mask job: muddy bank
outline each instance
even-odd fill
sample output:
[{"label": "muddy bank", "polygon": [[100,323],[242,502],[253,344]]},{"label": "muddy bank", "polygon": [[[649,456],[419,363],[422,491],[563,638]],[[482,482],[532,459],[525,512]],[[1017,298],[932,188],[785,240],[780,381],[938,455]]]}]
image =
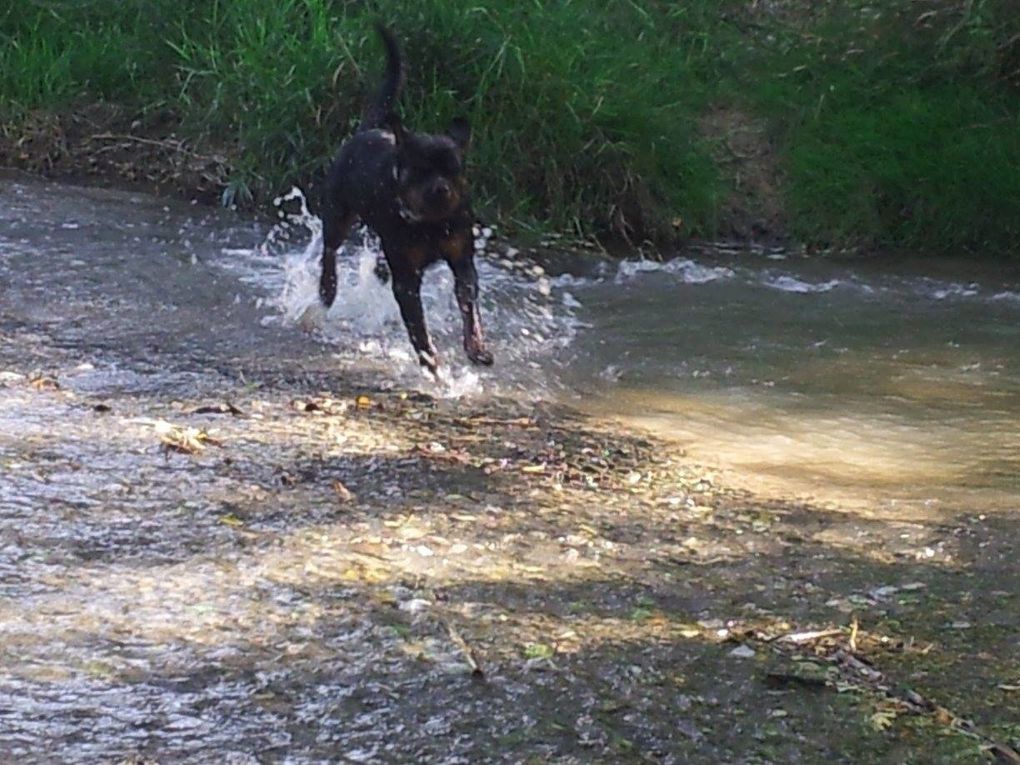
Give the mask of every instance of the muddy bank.
[{"label": "muddy bank", "polygon": [[[95,103],[64,112],[36,112],[21,120],[0,125],[0,167],[22,170],[51,179],[76,184],[138,191],[212,205],[232,204],[235,200],[223,197],[236,161],[228,148],[200,140],[190,140],[178,135],[179,121],[170,111],[139,114],[113,104]],[[250,200],[238,199],[242,205]]]},{"label": "muddy bank", "polygon": [[[184,138],[176,117],[168,111],[140,115],[113,104],[95,103],[70,112],[38,112],[21,121],[0,125],[0,167],[19,170],[67,183],[144,192],[202,204],[273,213],[266,199],[256,202],[247,191],[230,185],[241,158],[236,148],[211,142],[208,137]],[[794,246],[787,235],[778,177],[777,157],[761,122],[738,110],[717,109],[700,121],[699,130],[727,179],[716,231],[718,238],[776,246]],[[615,230],[606,232],[602,244],[618,254],[634,244]],[[315,195],[318,174],[301,179],[301,186],[311,191],[312,207],[318,207]],[[320,157],[323,168],[329,158]]]},{"label": "muddy bank", "polygon": [[225,244],[193,222],[148,223],[148,207],[137,201],[131,235],[85,253],[75,244],[102,234],[86,196],[73,229],[61,229],[58,202],[22,221],[16,200],[5,198],[0,257],[0,603],[0,758],[21,762],[794,762],[983,762],[1020,738],[1020,609],[1013,571],[1019,537],[1015,517],[947,513],[929,521],[874,519],[833,507],[769,500],[731,489],[668,444],[546,404],[498,397],[445,402],[387,380],[387,371],[347,362],[296,328],[265,324],[252,297],[177,234],[216,248]]}]

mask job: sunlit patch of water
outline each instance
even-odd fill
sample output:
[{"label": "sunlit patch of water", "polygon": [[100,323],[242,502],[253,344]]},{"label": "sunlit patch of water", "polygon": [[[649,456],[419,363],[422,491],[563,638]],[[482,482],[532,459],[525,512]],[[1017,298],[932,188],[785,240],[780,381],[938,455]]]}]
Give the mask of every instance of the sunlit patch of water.
[{"label": "sunlit patch of water", "polygon": [[817,259],[789,259],[779,266],[747,253],[698,261],[624,261],[610,284],[564,278],[582,306],[577,315],[592,327],[579,336],[567,388],[583,392],[574,399],[592,413],[640,425],[681,444],[694,459],[732,469],[730,479],[758,491],[823,500],[845,507],[892,508],[893,514],[963,506],[999,509],[1015,507],[1020,490],[1016,420],[1020,413],[1020,334],[1014,282],[1004,271],[929,267],[936,275],[891,269],[875,262],[836,263]]}]

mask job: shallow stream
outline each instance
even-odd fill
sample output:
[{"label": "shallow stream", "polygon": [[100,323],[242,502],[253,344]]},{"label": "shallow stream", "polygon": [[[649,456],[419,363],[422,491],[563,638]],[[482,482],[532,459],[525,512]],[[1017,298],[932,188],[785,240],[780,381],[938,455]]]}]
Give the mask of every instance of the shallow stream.
[{"label": "shallow stream", "polygon": [[[17,176],[0,178],[0,762],[229,762],[502,762],[517,752],[548,762],[620,761],[636,745],[660,762],[815,762],[859,746],[869,762],[888,740],[861,738],[859,712],[847,716],[845,695],[761,697],[755,665],[725,642],[735,609],[790,619],[787,629],[845,621],[848,608],[869,607],[942,641],[941,666],[969,661],[974,625],[998,663],[967,674],[966,696],[994,723],[1001,721],[1018,613],[1010,579],[1020,488],[1020,274],[987,264],[799,259],[775,251],[717,250],[664,263],[564,257],[547,271],[479,229],[482,316],[497,364],[479,371],[464,362],[450,276],[439,266],[426,279],[426,314],[448,371],[437,383],[416,368],[389,289],[376,281],[372,242],[350,246],[336,306],[325,315],[315,302],[316,221],[292,198],[286,227],[142,195],[50,184]],[[529,454],[555,454],[571,428],[494,415],[507,400],[562,402],[602,422],[627,422],[656,432],[655,449],[685,454],[755,496],[811,500],[806,505],[712,501],[712,482],[636,463],[606,484],[563,485]],[[199,428],[215,440],[187,455],[160,446],[173,426]],[[465,645],[481,645],[490,667],[482,685],[464,662]],[[387,400],[385,412],[353,404],[357,389]],[[414,410],[414,389],[444,400],[443,408]],[[619,453],[638,454],[625,428],[614,429]],[[491,466],[515,473],[486,473],[472,462],[492,453]],[[214,406],[240,402],[240,416]],[[595,461],[610,447],[585,449]]]},{"label": "shallow stream", "polygon": [[[277,312],[263,321],[308,324],[341,355],[391,359],[388,374],[439,395],[474,397],[495,394],[561,400],[595,415],[641,426],[678,443],[693,459],[725,470],[728,480],[771,495],[798,498],[903,518],[944,510],[1016,510],[1020,501],[1020,268],[965,259],[959,261],[803,258],[763,249],[716,249],[662,263],[638,258],[617,262],[592,256],[559,259],[553,276],[501,248],[481,265],[486,327],[499,361],[494,371],[479,371],[465,365],[457,344],[458,322],[449,275],[439,266],[429,273],[426,309],[452,371],[437,387],[415,370],[389,291],[372,277],[374,249],[358,248],[346,264],[347,285],[337,306],[324,318],[315,309],[316,243],[306,247],[264,247],[261,257],[237,248],[221,263],[261,290]],[[478,247],[491,246],[484,229]]]}]

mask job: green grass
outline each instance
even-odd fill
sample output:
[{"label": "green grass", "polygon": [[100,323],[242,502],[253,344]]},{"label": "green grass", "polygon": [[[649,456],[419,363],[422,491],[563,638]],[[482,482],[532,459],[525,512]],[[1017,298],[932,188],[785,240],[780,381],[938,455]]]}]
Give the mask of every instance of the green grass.
[{"label": "green grass", "polygon": [[803,240],[827,244],[859,243],[878,247],[957,254],[968,250],[992,254],[1015,254],[1020,231],[1020,17],[1008,2],[932,2],[894,3],[881,15],[872,14],[865,3],[847,2],[812,28],[811,38],[790,36],[776,45],[769,60],[770,76],[756,92],[756,104],[771,117],[785,161],[787,206],[793,233]]},{"label": "green grass", "polygon": [[670,241],[682,219],[681,236],[711,236],[721,230],[730,170],[718,165],[697,124],[709,108],[727,103],[766,120],[781,172],[781,194],[792,234],[806,242],[939,252],[1009,253],[1020,229],[1020,15],[1011,11],[1014,0],[890,0],[886,3],[785,1],[776,15],[735,0],[604,0],[526,0],[367,2],[348,0],[26,0],[0,11],[0,119],[9,127],[36,111],[62,113],[95,101],[116,103],[140,116],[169,113],[174,129],[198,144],[216,147],[231,159],[229,198],[261,204],[293,182],[307,186],[352,128],[381,71],[382,55],[371,24],[384,17],[404,43],[410,71],[402,107],[409,125],[440,132],[456,114],[467,114],[474,126],[471,173],[480,209],[517,227],[620,234]]}]

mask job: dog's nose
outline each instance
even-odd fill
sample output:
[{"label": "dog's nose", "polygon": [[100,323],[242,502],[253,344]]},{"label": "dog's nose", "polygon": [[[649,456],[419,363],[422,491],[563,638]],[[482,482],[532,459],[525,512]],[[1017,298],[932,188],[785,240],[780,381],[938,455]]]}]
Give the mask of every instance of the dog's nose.
[{"label": "dog's nose", "polygon": [[432,190],[434,196],[439,199],[445,199],[450,196],[451,188],[448,181],[444,179],[440,179],[434,183]]}]

